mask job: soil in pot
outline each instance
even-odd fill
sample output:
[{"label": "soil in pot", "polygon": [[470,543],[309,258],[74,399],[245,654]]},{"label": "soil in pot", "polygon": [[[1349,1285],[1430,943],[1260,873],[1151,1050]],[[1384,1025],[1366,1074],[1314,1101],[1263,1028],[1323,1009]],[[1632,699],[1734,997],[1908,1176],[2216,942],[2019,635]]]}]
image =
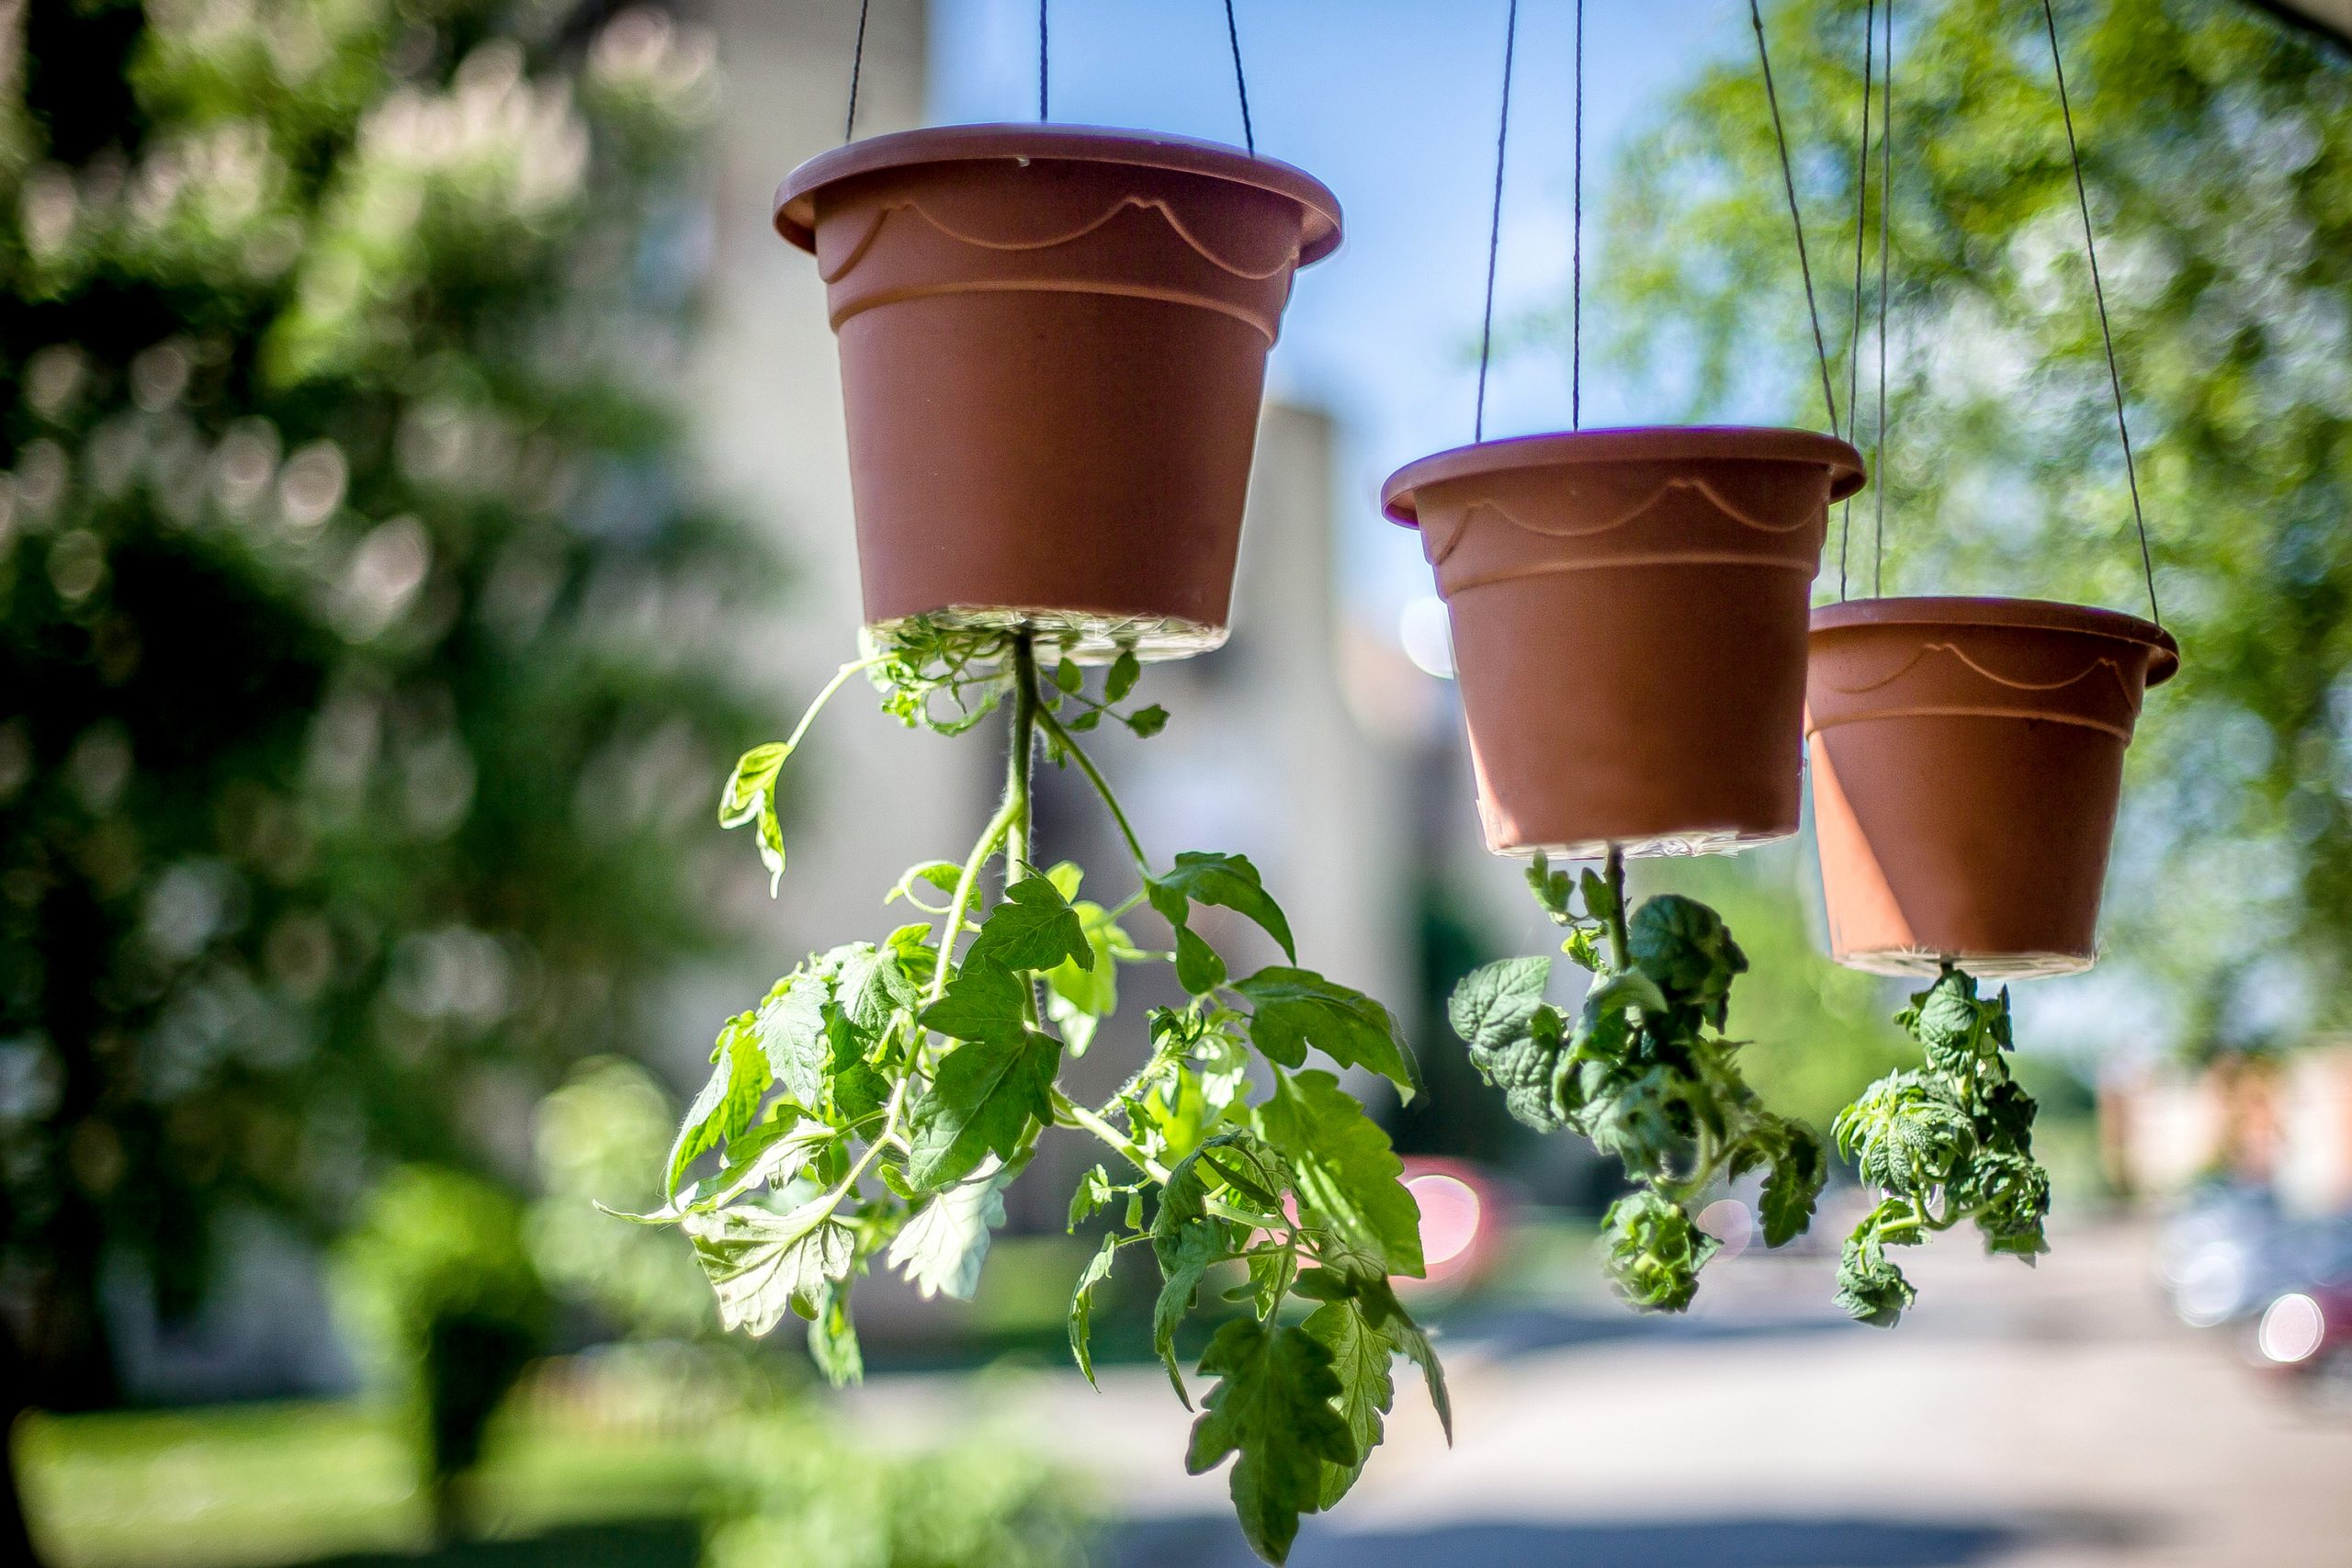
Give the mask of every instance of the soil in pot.
[{"label": "soil in pot", "polygon": [[920,130],[854,143],[804,164],[779,188],[775,222],[783,236],[817,255],[840,345],[865,620],[879,627],[921,615],[956,625],[1028,624],[1089,657],[1125,644],[1151,658],[1213,647],[1224,637],[1267,360],[1296,271],[1338,245],[1340,208],[1329,189],[1294,167],[1204,141],[1053,124]]},{"label": "soil in pot", "polygon": [[1589,858],[1614,842],[1632,853],[1713,852],[1788,836],[1798,827],[1807,604],[1826,531],[1827,504],[1861,486],[1862,460],[1847,443],[1801,430],[1693,427],[1589,431],[1483,443],[1423,458],[1391,476],[1383,492],[1389,516],[1418,527],[1448,610],[1487,840],[1493,852]]},{"label": "soil in pot", "polygon": [[1945,959],[1985,978],[2079,972],[2094,962],[2099,902],[2120,798],[2123,761],[2147,688],[2171,677],[2179,664],[2177,643],[2154,624],[2114,612],[2032,600],[1899,597],[1847,603],[1813,613],[1807,721],[1814,804],[1833,955],[1843,964],[1880,974],[1933,976]]}]

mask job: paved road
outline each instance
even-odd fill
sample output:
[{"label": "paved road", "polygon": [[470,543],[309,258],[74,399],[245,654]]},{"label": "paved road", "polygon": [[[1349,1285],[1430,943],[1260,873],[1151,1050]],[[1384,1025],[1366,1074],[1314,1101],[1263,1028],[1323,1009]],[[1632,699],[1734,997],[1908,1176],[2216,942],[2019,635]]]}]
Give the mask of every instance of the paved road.
[{"label": "paved road", "polygon": [[[2117,1226],[2068,1234],[2038,1270],[1987,1259],[1951,1237],[1912,1269],[1926,1303],[1894,1334],[1847,1326],[1826,1315],[1827,1261],[1738,1258],[1711,1271],[1707,1310],[1679,1325],[1636,1323],[1591,1303],[1522,1303],[1463,1317],[1446,1348],[1458,1418],[1450,1450],[1415,1388],[1356,1492],[1333,1515],[1310,1521],[1291,1561],[1300,1568],[1931,1568],[1951,1563],[2030,1568],[2307,1568],[2352,1563],[2352,1416],[2311,1410],[2248,1364],[2229,1337],[2174,1325],[2150,1290],[2143,1231]],[[1058,1375],[985,1387],[927,1378],[882,1379],[860,1398],[861,1415],[885,1427],[917,1416],[929,1427],[944,1404],[1013,1400],[1035,1437],[1095,1472],[1133,1510],[1116,1546],[1119,1568],[1240,1568],[1251,1560],[1223,1517],[1223,1477],[1184,1478],[1178,1461],[1187,1420],[1154,1369],[1107,1370],[1100,1394]]]}]

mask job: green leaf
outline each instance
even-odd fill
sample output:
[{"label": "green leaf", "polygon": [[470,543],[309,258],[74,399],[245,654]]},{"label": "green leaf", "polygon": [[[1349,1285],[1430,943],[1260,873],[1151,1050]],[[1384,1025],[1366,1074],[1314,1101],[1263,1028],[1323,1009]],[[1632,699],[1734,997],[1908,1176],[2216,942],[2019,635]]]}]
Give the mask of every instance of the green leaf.
[{"label": "green leaf", "polygon": [[1616,1200],[1604,1217],[1601,1240],[1605,1268],[1633,1305],[1645,1311],[1679,1312],[1686,1309],[1697,1290],[1699,1270],[1719,1247],[1721,1243],[1698,1229],[1684,1208],[1652,1189],[1642,1189]]},{"label": "green leaf", "polygon": [[1474,1054],[1498,1052],[1524,1038],[1535,1010],[1542,1006],[1551,976],[1552,959],[1542,956],[1506,959],[1474,969],[1458,983],[1447,1002],[1450,1025]]},{"label": "green leaf", "polygon": [[1227,975],[1226,964],[1213,948],[1185,925],[1174,925],[1177,978],[1187,993],[1193,996],[1209,996],[1224,984]]},{"label": "green leaf", "polygon": [[927,1300],[941,1293],[958,1300],[969,1300],[977,1287],[995,1228],[1005,1221],[1003,1192],[1019,1172],[1020,1166],[998,1168],[991,1159],[967,1179],[943,1189],[916,1211],[893,1239],[886,1258]]},{"label": "green leaf", "polygon": [[1106,703],[1114,705],[1124,700],[1133,690],[1140,675],[1140,664],[1133,649],[1122,649],[1105,675],[1104,698]]},{"label": "green leaf", "polygon": [[842,959],[834,978],[834,997],[857,1032],[870,1039],[881,1035],[899,1010],[914,1011],[921,1002],[918,988],[902,968],[897,954],[865,942],[854,943]]},{"label": "green leaf", "polygon": [[854,1261],[854,1234],[849,1225],[831,1216],[831,1200],[822,1197],[786,1215],[757,1208],[733,1208],[712,1213],[689,1213],[680,1222],[717,1295],[723,1327],[743,1329],[755,1337],[768,1333],[789,1310],[813,1319],[827,1282],[843,1278]]},{"label": "green leaf", "polygon": [[773,897],[785,866],[785,850],[776,807],[775,779],[791,749],[784,742],[769,742],[745,752],[722,787],[718,814],[720,827],[729,829],[753,822],[759,853],[771,874],[771,894]]},{"label": "green leaf", "polygon": [[1314,1070],[1278,1078],[1273,1096],[1251,1112],[1257,1133],[1289,1162],[1294,1190],[1304,1208],[1324,1220],[1353,1247],[1382,1259],[1388,1272],[1418,1277],[1423,1273],[1419,1206],[1401,1180],[1403,1168],[1386,1135],[1330,1073]]},{"label": "green leaf", "polygon": [[1170,716],[1167,709],[1156,704],[1126,715],[1124,721],[1132,733],[1139,739],[1148,739],[1163,731]]},{"label": "green leaf", "polygon": [[1807,1229],[1826,1176],[1826,1165],[1819,1141],[1808,1127],[1785,1122],[1783,1138],[1773,1157],[1771,1171],[1763,1185],[1759,1204],[1767,1247],[1779,1247]]},{"label": "green leaf", "polygon": [[732,1018],[722,1029],[714,1050],[714,1071],[688,1109],[666,1162],[664,1198],[675,1197],[681,1174],[697,1158],[750,1130],[770,1081],[770,1067],[760,1048],[750,1013]]},{"label": "green leaf", "polygon": [[1110,1203],[1120,1190],[1113,1186],[1103,1166],[1098,1163],[1090,1168],[1080,1179],[1072,1194],[1066,1231],[1073,1234],[1077,1227]]},{"label": "green leaf", "polygon": [[1079,693],[1083,687],[1083,670],[1075,660],[1065,658],[1057,664],[1053,672],[1054,684],[1064,694]]},{"label": "green leaf", "polygon": [[966,964],[985,963],[1017,971],[1048,970],[1066,960],[1088,970],[1096,961],[1079,916],[1047,876],[1030,874],[1012,883],[985,921],[967,955]]},{"label": "green leaf", "polygon": [[1848,1238],[1842,1250],[1835,1299],[1838,1305],[1857,1320],[1874,1326],[1892,1327],[1898,1325],[1902,1313],[1916,1302],[1917,1292],[1898,1267],[1886,1258],[1875,1239],[1868,1235],[1869,1221],[1862,1231]]},{"label": "green leaf", "polygon": [[1364,1066],[1392,1080],[1408,1101],[1420,1087],[1417,1066],[1393,1016],[1377,1000],[1306,969],[1271,966],[1235,983],[1233,988],[1254,1004],[1250,1028],[1251,1041],[1271,1060],[1293,1068],[1303,1063],[1306,1046],[1313,1045],[1342,1066]]},{"label": "green leaf", "polygon": [[1694,1007],[1706,1021],[1720,1030],[1726,1021],[1729,991],[1735,976],[1746,972],[1747,962],[1718,913],[1696,900],[1671,894],[1650,898],[1635,912],[1629,925],[1628,948],[1634,965],[1654,981],[1672,1005]]},{"label": "green leaf", "polygon": [[1228,1487],[1246,1539],[1262,1558],[1280,1565],[1295,1538],[1299,1516],[1321,1507],[1325,1465],[1354,1466],[1360,1459],[1348,1426],[1332,1404],[1343,1392],[1329,1348],[1296,1325],[1268,1329],[1253,1319],[1240,1318],[1222,1326],[1199,1363],[1201,1374],[1218,1378],[1193,1430],[1186,1468],[1196,1475],[1212,1469],[1228,1454],[1238,1453]]},{"label": "green leaf", "polygon": [[1126,932],[1108,919],[1104,908],[1088,900],[1071,905],[1081,922],[1093,960],[1084,967],[1067,958],[1044,975],[1049,991],[1048,1009],[1074,1055],[1083,1055],[1098,1022],[1114,1013],[1117,1003],[1116,956],[1135,950]]},{"label": "green leaf", "polygon": [[950,981],[941,999],[924,1010],[919,1020],[924,1028],[964,1041],[999,1043],[1018,1040],[1027,1032],[1024,984],[1008,971],[992,964],[967,961]]},{"label": "green leaf", "polygon": [[1091,1329],[1096,1292],[1111,1275],[1122,1240],[1114,1234],[1106,1234],[1076,1283],[1069,1311],[1067,1326],[1073,1358],[1091,1386],[1096,1382],[1091,1350]]},{"label": "green leaf", "polygon": [[826,982],[816,975],[804,972],[787,977],[770,992],[756,1014],[756,1036],[777,1084],[787,1098],[806,1110],[820,1110],[831,1050],[826,1029],[825,1010],[831,994]]},{"label": "green leaf", "polygon": [[1296,956],[1292,933],[1283,911],[1264,891],[1259,871],[1246,856],[1187,852],[1177,855],[1173,867],[1162,876],[1149,880],[1147,886],[1151,905],[1173,926],[1185,924],[1188,902],[1228,908],[1253,920],[1272,935],[1294,964]]},{"label": "green leaf", "polygon": [[812,1360],[832,1386],[839,1388],[863,1381],[862,1352],[850,1311],[851,1279],[829,1281],[819,1293],[808,1330],[808,1345]]},{"label": "green leaf", "polygon": [[1059,1044],[1047,1036],[1031,1032],[1016,1038],[967,1041],[943,1057],[931,1088],[917,1105],[912,1117],[909,1176],[918,1186],[932,1190],[968,1175],[990,1152],[1004,1159],[1013,1158],[1031,1122],[1050,1121],[1050,1092],[1059,1063]]},{"label": "green leaf", "polygon": [[719,827],[727,829],[745,824],[760,811],[791,750],[785,742],[768,742],[753,748],[741,755],[722,788],[718,815]]},{"label": "green leaf", "polygon": [[1393,1407],[1394,1389],[1390,1368],[1393,1352],[1391,1340],[1369,1320],[1359,1302],[1350,1299],[1325,1303],[1309,1314],[1300,1327],[1328,1349],[1340,1389],[1335,1404],[1349,1428],[1358,1458],[1352,1465],[1325,1461],[1317,1506],[1327,1509],[1340,1502],[1360,1473],[1364,1461],[1385,1437],[1384,1416]]},{"label": "green leaf", "polygon": [[1189,1409],[1191,1403],[1174,1351],[1174,1335],[1191,1306],[1206,1269],[1226,1254],[1225,1226],[1205,1213],[1206,1189],[1196,1155],[1180,1161],[1162,1188],[1150,1235],[1154,1252],[1163,1275],[1163,1285],[1154,1303],[1153,1343],[1180,1401]]}]

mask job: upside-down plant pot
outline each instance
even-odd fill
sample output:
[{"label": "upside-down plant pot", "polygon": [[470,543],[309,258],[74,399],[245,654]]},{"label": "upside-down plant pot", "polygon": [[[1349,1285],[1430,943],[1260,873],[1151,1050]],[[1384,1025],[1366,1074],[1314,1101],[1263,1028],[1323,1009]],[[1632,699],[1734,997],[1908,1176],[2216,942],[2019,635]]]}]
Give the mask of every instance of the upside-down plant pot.
[{"label": "upside-down plant pot", "polygon": [[2154,624],[2123,614],[2063,604],[1994,598],[1930,597],[1860,600],[1813,613],[1807,719],[1815,811],[1833,953],[1841,964],[1886,975],[1933,975],[1947,959],[1984,978],[2079,972],[2094,962],[2099,901],[2119,804],[2123,760],[2147,688],[2171,677],[2180,663],[2176,640]]},{"label": "upside-down plant pot", "polygon": [[878,626],[925,615],[953,625],[1030,625],[1098,655],[1123,642],[1148,658],[1196,650],[1223,641],[1269,352],[1297,268],[1328,254],[1340,242],[1340,207],[1328,188],[1290,165],[1191,139],[1055,125],[924,129],[854,142],[803,164],[779,187],[774,220],[784,237],[817,255],[840,347],[865,622]]},{"label": "upside-down plant pot", "polygon": [[1861,457],[1844,441],[1801,430],[1696,427],[1589,431],[1483,443],[1424,457],[1390,476],[1383,493],[1389,516],[1418,527],[1448,610],[1487,840],[1495,852],[1592,856],[1612,842],[1633,854],[1718,852],[1793,834],[1799,822],[1807,604],[1826,531],[1826,506],[1862,484]]}]

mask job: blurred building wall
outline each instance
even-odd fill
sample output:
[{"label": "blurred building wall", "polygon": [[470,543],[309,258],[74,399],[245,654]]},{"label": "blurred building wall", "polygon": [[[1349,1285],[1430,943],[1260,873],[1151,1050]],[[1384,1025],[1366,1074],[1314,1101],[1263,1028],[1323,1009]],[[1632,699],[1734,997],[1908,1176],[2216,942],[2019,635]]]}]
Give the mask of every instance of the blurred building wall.
[{"label": "blurred building wall", "polygon": [[[781,540],[794,578],[776,618],[747,639],[746,660],[776,694],[772,735],[745,736],[745,745],[782,736],[838,664],[856,657],[860,608],[837,355],[813,258],[780,240],[769,224],[775,187],[797,164],[841,143],[858,6],[802,0],[709,0],[705,19],[716,33],[726,96],[712,143],[712,245],[695,396],[709,482],[716,492]],[[841,694],[786,771],[787,869],[773,908],[761,899],[743,912],[771,975],[810,950],[886,932],[897,921],[879,901],[907,865],[925,858],[961,857],[986,818],[1000,763],[984,738],[956,743],[903,729],[879,714],[862,682]],[[876,134],[922,123],[926,22],[922,0],[872,0],[859,85],[858,134]],[[707,1045],[713,1024],[748,1001],[712,980],[686,1032]]]}]

